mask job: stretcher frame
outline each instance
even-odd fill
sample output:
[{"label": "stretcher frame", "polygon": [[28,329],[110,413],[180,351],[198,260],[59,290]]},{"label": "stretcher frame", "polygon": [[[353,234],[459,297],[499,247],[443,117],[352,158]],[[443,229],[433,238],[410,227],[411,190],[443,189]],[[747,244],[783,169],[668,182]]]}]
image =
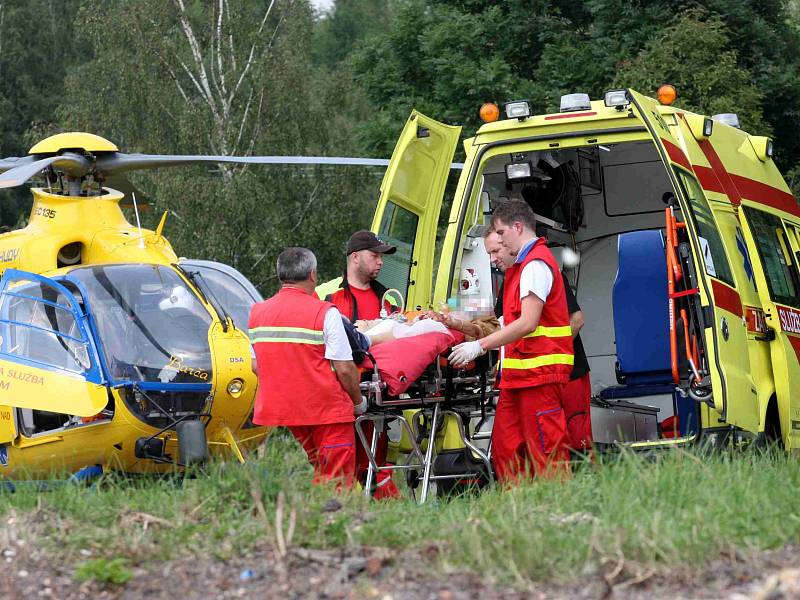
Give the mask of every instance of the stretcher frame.
[{"label": "stretcher frame", "polygon": [[[391,397],[387,395],[387,384],[381,379],[376,360],[370,355],[373,366],[371,381],[360,382],[360,389],[367,398],[368,411],[355,420],[356,433],[369,461],[364,495],[371,497],[373,483],[379,471],[396,471],[421,470],[423,474],[418,505],[426,502],[431,481],[470,478],[475,473],[464,473],[437,475],[432,473],[433,465],[437,455],[435,448],[438,427],[447,415],[452,415],[458,426],[459,437],[465,448],[480,460],[485,467],[490,486],[495,482],[491,461],[491,441],[486,451],[475,445],[474,440],[490,438],[491,432],[478,432],[474,435],[469,435],[463,424],[459,409],[479,403],[480,410],[468,412],[469,419],[480,417],[485,420],[489,413],[486,408],[492,406],[499,392],[493,388],[494,374],[490,367],[481,368],[478,375],[452,376],[452,367],[444,374],[439,358],[434,363],[433,377],[428,377],[423,395],[416,397]],[[378,465],[375,457],[379,438],[385,424],[396,420],[411,441],[411,450],[404,464],[390,465]],[[421,436],[415,421],[412,427],[401,411],[415,408],[431,413],[428,437]],[[458,386],[475,386],[479,391],[464,394],[458,390]],[[368,440],[363,426],[366,422],[373,422],[372,437]],[[425,440],[427,444],[424,455],[417,440]]]}]

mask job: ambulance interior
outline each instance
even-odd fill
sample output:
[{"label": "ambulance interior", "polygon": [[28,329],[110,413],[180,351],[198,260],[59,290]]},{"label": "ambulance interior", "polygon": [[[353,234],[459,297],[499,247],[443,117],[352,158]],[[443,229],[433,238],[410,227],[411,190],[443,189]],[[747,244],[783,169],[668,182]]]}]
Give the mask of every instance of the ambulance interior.
[{"label": "ambulance interior", "polygon": [[[692,434],[697,431],[697,403],[677,392],[671,373],[666,257],[664,252],[665,200],[673,190],[665,168],[651,140],[607,145],[498,155],[486,161],[482,172],[478,215],[464,242],[459,272],[458,293],[462,301],[475,294],[495,299],[500,275],[492,269],[481,238],[489,219],[493,207],[507,199],[525,199],[537,215],[537,233],[546,237],[577,298],[586,322],[580,334],[590,367],[593,400],[592,419],[596,442],[639,441]],[[512,180],[516,165],[530,164],[530,176]],[[574,249],[580,257],[577,265],[564,264],[565,248]],[[475,286],[474,279],[494,284]]]}]

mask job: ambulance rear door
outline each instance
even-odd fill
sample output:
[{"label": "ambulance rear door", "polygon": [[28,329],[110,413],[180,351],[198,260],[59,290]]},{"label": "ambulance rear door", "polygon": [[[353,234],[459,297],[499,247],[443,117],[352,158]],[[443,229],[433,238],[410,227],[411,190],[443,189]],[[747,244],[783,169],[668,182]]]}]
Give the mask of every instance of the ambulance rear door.
[{"label": "ambulance rear door", "polygon": [[[681,208],[681,214],[687,225],[697,278],[698,292],[702,306],[705,349],[710,369],[714,406],[723,421],[727,419],[729,405],[749,406],[754,403],[755,392],[753,388],[747,349],[747,333],[741,300],[735,286],[728,257],[713,213],[703,191],[692,170],[692,166],[659,109],[659,104],[654,100],[629,89],[630,96],[639,115],[649,129],[669,176]],[[743,423],[733,423],[749,429],[754,427],[754,411],[737,411],[730,413],[733,419],[745,419]],[[665,115],[669,119],[676,119],[675,115]]]},{"label": "ambulance rear door", "polygon": [[388,288],[398,289],[406,300],[406,307],[412,309],[418,306],[425,308],[431,304],[433,266],[437,225],[444,191],[461,128],[442,124],[414,110],[408,119],[393,153],[382,183],[380,196],[371,229],[384,241],[398,247],[395,254],[385,255],[379,281]]},{"label": "ambulance rear door", "polygon": [[741,209],[744,235],[751,255],[760,257],[760,268],[754,268],[755,279],[764,312],[767,330],[764,340],[769,342],[773,372],[783,439],[787,449],[800,447],[800,229],[800,210],[790,221],[768,206],[743,198]]}]

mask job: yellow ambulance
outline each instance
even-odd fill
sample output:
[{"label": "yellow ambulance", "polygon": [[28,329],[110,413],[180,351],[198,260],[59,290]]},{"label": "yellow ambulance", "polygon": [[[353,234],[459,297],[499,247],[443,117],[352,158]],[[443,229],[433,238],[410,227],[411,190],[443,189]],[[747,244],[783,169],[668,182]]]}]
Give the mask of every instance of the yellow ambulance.
[{"label": "yellow ambulance", "polygon": [[782,441],[788,451],[800,446],[800,209],[772,159],[772,140],[741,131],[735,114],[702,116],[674,107],[675,88],[662,85],[657,100],[628,89],[613,90],[593,102],[584,93],[563,96],[558,114],[533,115],[527,102],[509,102],[502,109],[488,104],[480,110],[486,123],[464,143],[465,157],[446,222],[440,214],[460,128],[442,124],[415,111],[408,118],[385,175],[372,229],[399,250],[384,257],[382,282],[405,293],[407,307],[438,307],[443,302],[493,305],[501,276],[492,269],[481,239],[494,207],[506,199],[523,199],[533,207],[539,228],[558,258],[570,249],[579,255],[578,265],[564,270],[587,321],[580,333],[591,369],[593,426],[598,443],[626,443],[638,447],[681,444],[703,438],[717,441],[728,438]]}]

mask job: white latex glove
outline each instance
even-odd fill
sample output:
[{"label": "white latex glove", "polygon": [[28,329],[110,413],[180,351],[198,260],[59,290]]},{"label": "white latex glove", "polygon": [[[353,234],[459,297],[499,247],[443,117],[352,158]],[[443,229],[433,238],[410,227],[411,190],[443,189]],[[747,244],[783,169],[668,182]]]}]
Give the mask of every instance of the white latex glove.
[{"label": "white latex glove", "polygon": [[354,415],[357,416],[364,414],[366,412],[368,405],[366,396],[362,396],[362,400],[360,404],[354,405]]},{"label": "white latex glove", "polygon": [[482,349],[478,340],[461,343],[454,347],[448,359],[455,367],[459,368],[464,366],[479,356],[483,355],[486,351]]}]

